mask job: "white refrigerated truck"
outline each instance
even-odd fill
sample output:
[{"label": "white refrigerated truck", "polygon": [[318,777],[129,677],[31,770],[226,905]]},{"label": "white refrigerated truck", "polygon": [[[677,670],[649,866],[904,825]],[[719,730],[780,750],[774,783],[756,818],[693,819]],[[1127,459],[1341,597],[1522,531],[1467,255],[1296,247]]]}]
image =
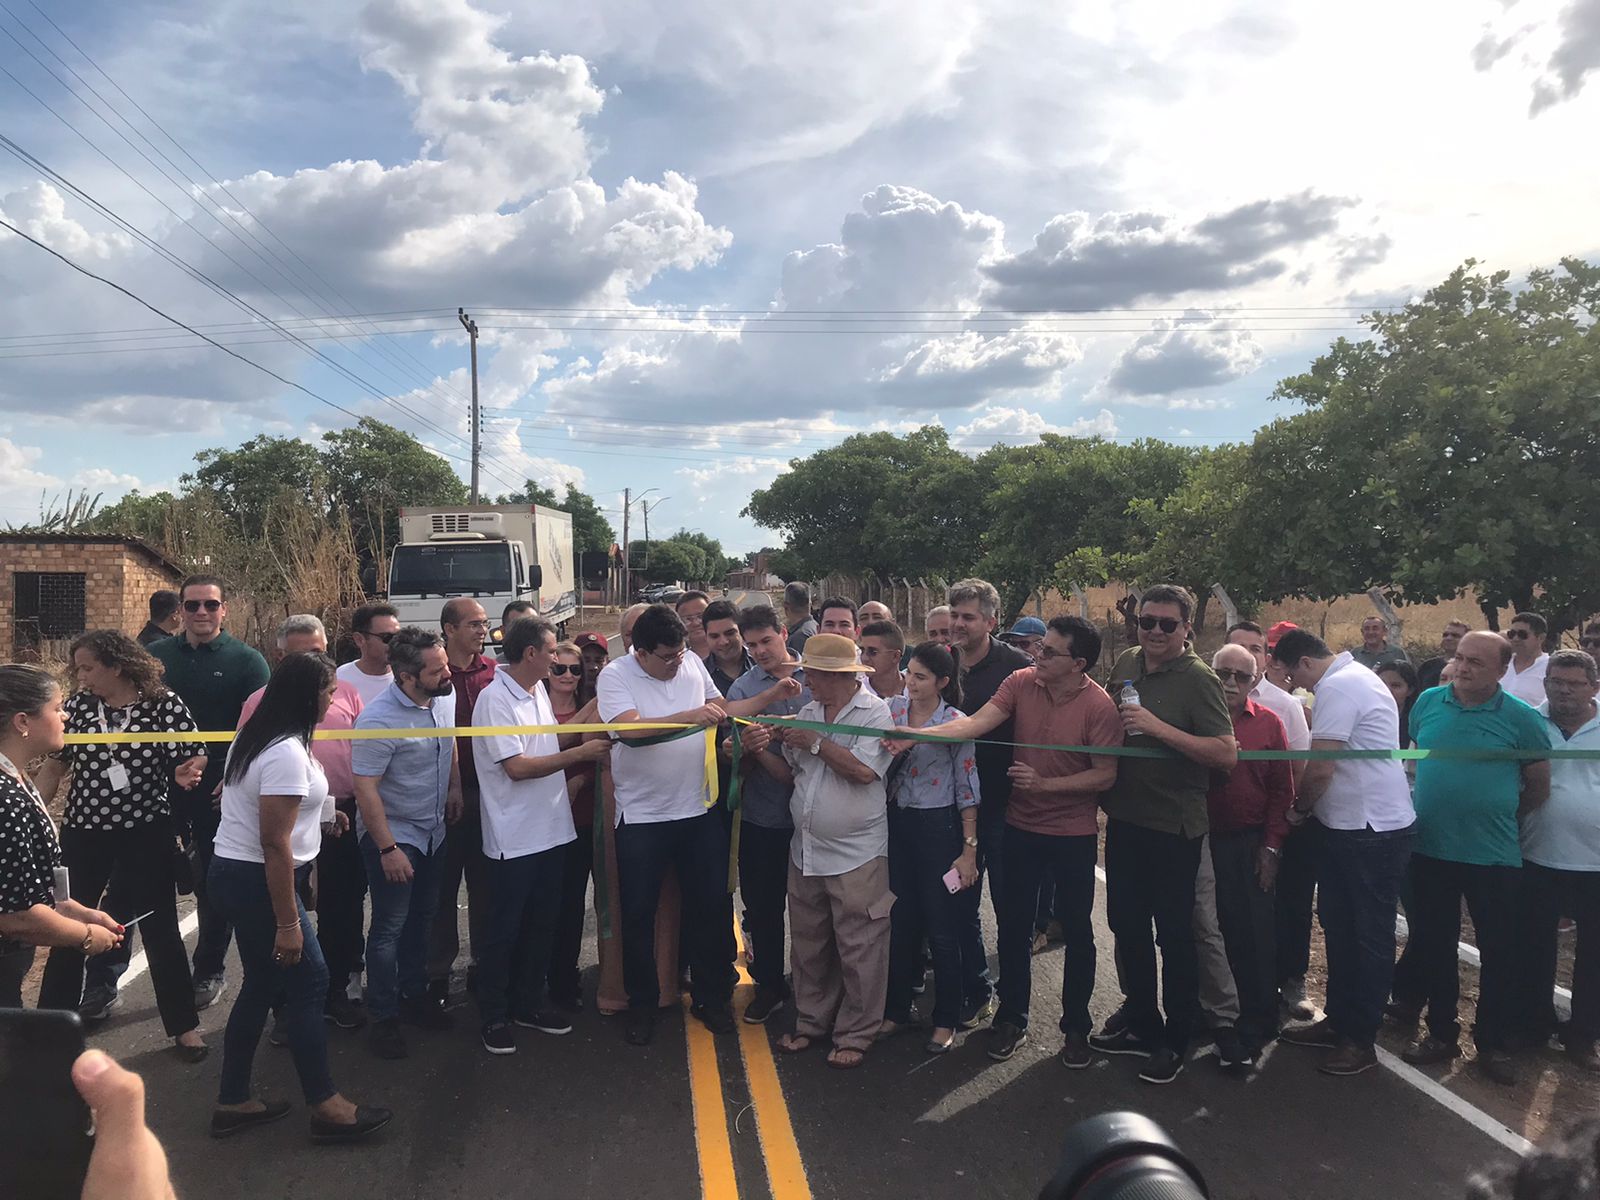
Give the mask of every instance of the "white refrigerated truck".
[{"label": "white refrigerated truck", "polygon": [[563,511],[526,504],[401,508],[400,517],[401,542],[392,553],[388,581],[388,601],[398,610],[400,623],[437,628],[442,604],[451,597],[470,596],[482,605],[491,623],[491,638],[497,641],[503,607],[514,600],[525,599],[565,637],[566,623],[576,616],[578,595],[575,572],[571,515]]}]

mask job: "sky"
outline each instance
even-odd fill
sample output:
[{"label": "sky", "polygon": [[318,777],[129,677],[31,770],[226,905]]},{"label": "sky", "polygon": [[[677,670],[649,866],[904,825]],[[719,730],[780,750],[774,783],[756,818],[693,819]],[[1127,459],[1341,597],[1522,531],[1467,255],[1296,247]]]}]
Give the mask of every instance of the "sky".
[{"label": "sky", "polygon": [[[1417,296],[1467,259],[1517,276],[1567,255],[1600,258],[1600,175],[1588,150],[1600,121],[1600,0],[1413,0],[1409,3],[1075,3],[1064,0],[859,0],[851,4],[460,0],[122,2],[0,3],[0,218],[49,250],[0,227],[0,525],[34,519],[44,497],[174,489],[198,451],[268,434],[313,439],[369,414],[408,430],[468,475],[468,346],[458,307],[478,321],[484,492],[577,482],[621,525],[622,491],[647,495],[655,529],[699,528],[740,552],[780,540],[739,515],[749,496],[800,458],[857,432],[941,423],[963,450],[1032,442],[1047,432],[1213,443],[1241,439],[1290,409],[1270,393],[1339,336],[1360,336],[1359,314]],[[232,355],[167,322],[140,301],[228,346]]]}]

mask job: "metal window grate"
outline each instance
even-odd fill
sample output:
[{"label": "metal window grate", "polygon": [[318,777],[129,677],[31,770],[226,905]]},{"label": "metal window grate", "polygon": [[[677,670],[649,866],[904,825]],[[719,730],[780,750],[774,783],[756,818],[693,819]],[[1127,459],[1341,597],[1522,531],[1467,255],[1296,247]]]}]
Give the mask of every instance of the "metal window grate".
[{"label": "metal window grate", "polygon": [[15,595],[14,652],[17,659],[36,656],[45,642],[74,638],[86,630],[86,573],[54,573],[16,572],[15,577]]}]

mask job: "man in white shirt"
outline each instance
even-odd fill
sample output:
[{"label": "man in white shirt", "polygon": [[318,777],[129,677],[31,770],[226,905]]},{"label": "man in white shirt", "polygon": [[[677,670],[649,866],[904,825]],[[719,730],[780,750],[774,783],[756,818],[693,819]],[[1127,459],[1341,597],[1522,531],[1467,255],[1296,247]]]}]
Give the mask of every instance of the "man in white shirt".
[{"label": "man in white shirt", "polygon": [[[1331,1075],[1355,1075],[1376,1066],[1375,1040],[1393,977],[1397,900],[1413,846],[1415,813],[1402,763],[1396,758],[1322,759],[1310,762],[1302,776],[1291,819],[1312,817],[1316,822],[1319,913],[1326,937],[1329,973],[1324,1019],[1283,1032],[1284,1041],[1330,1049],[1318,1070]],[[1399,750],[1399,710],[1386,684],[1346,652],[1334,655],[1319,637],[1299,629],[1283,634],[1271,656],[1286,669],[1291,686],[1309,688],[1314,694],[1311,727],[1312,751]]]},{"label": "man in white shirt", "polygon": [[[1308,967],[1316,877],[1311,837],[1302,829],[1292,831],[1283,845],[1275,891],[1277,918],[1276,962],[1279,979],[1280,1004],[1286,1018],[1308,1020],[1315,1016],[1315,1009],[1305,996],[1304,977]],[[1250,697],[1277,715],[1284,725],[1290,751],[1308,750],[1312,741],[1304,705],[1268,677],[1270,647],[1277,641],[1253,622],[1240,621],[1228,629],[1227,643],[1244,647],[1255,657],[1260,678]],[[1306,759],[1291,762],[1292,775],[1297,788],[1308,764]]]},{"label": "man in white shirt", "polygon": [[[716,924],[725,911],[729,843],[725,825],[714,810],[716,781],[706,778],[704,735],[645,729],[619,732],[610,753],[617,816],[616,843],[625,985],[630,1003],[625,1035],[631,1045],[649,1044],[660,999],[655,960],[654,928],[663,878],[668,865],[674,867],[682,889],[693,1000],[691,1013],[715,1033],[731,1033],[735,1027],[729,1005],[731,986],[727,963],[719,960],[725,941]],[[727,716],[720,693],[701,660],[687,653],[687,629],[672,608],[660,603],[646,607],[631,626],[631,653],[610,663],[597,678],[599,717],[607,723],[652,722],[714,728]]]},{"label": "man in white shirt", "polygon": [[338,667],[336,676],[354,687],[364,706],[369,705],[394,682],[389,663],[389,642],[400,629],[397,610],[388,604],[367,605],[357,609],[352,616],[352,637],[359,651],[359,657]]},{"label": "man in white shirt", "polygon": [[1544,704],[1546,698],[1545,679],[1550,656],[1542,650],[1548,627],[1542,615],[1531,612],[1521,612],[1514,617],[1505,635],[1512,645],[1513,656],[1501,680],[1501,685],[1506,691],[1534,707]]},{"label": "man in white shirt", "polygon": [[[564,769],[603,758],[610,748],[604,741],[584,743],[563,752],[555,733],[479,736],[470,740],[478,771],[483,850],[487,863],[490,908],[479,966],[477,993],[484,1049],[495,1056],[516,1053],[512,1023],[555,1035],[571,1032],[570,1019],[546,1005],[546,975],[560,907],[565,848],[576,836],[565,781]],[[552,726],[556,723],[545,685],[557,641],[554,629],[540,618],[527,618],[513,624],[503,639],[504,663],[479,695],[473,710],[473,726]]]}]

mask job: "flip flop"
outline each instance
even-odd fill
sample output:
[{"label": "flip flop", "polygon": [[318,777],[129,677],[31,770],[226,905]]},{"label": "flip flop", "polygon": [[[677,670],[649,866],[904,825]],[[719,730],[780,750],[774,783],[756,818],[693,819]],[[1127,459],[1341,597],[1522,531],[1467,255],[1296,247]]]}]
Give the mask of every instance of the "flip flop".
[{"label": "flip flop", "polygon": [[[827,1060],[828,1067],[839,1070],[848,1070],[855,1069],[861,1066],[865,1059],[865,1051],[849,1048],[836,1048],[829,1053]],[[854,1055],[854,1061],[847,1061],[840,1056]]]},{"label": "flip flop", "polygon": [[784,1034],[777,1040],[776,1045],[781,1052],[788,1054],[800,1054],[810,1049],[813,1043],[813,1039],[807,1035],[789,1034]]}]

